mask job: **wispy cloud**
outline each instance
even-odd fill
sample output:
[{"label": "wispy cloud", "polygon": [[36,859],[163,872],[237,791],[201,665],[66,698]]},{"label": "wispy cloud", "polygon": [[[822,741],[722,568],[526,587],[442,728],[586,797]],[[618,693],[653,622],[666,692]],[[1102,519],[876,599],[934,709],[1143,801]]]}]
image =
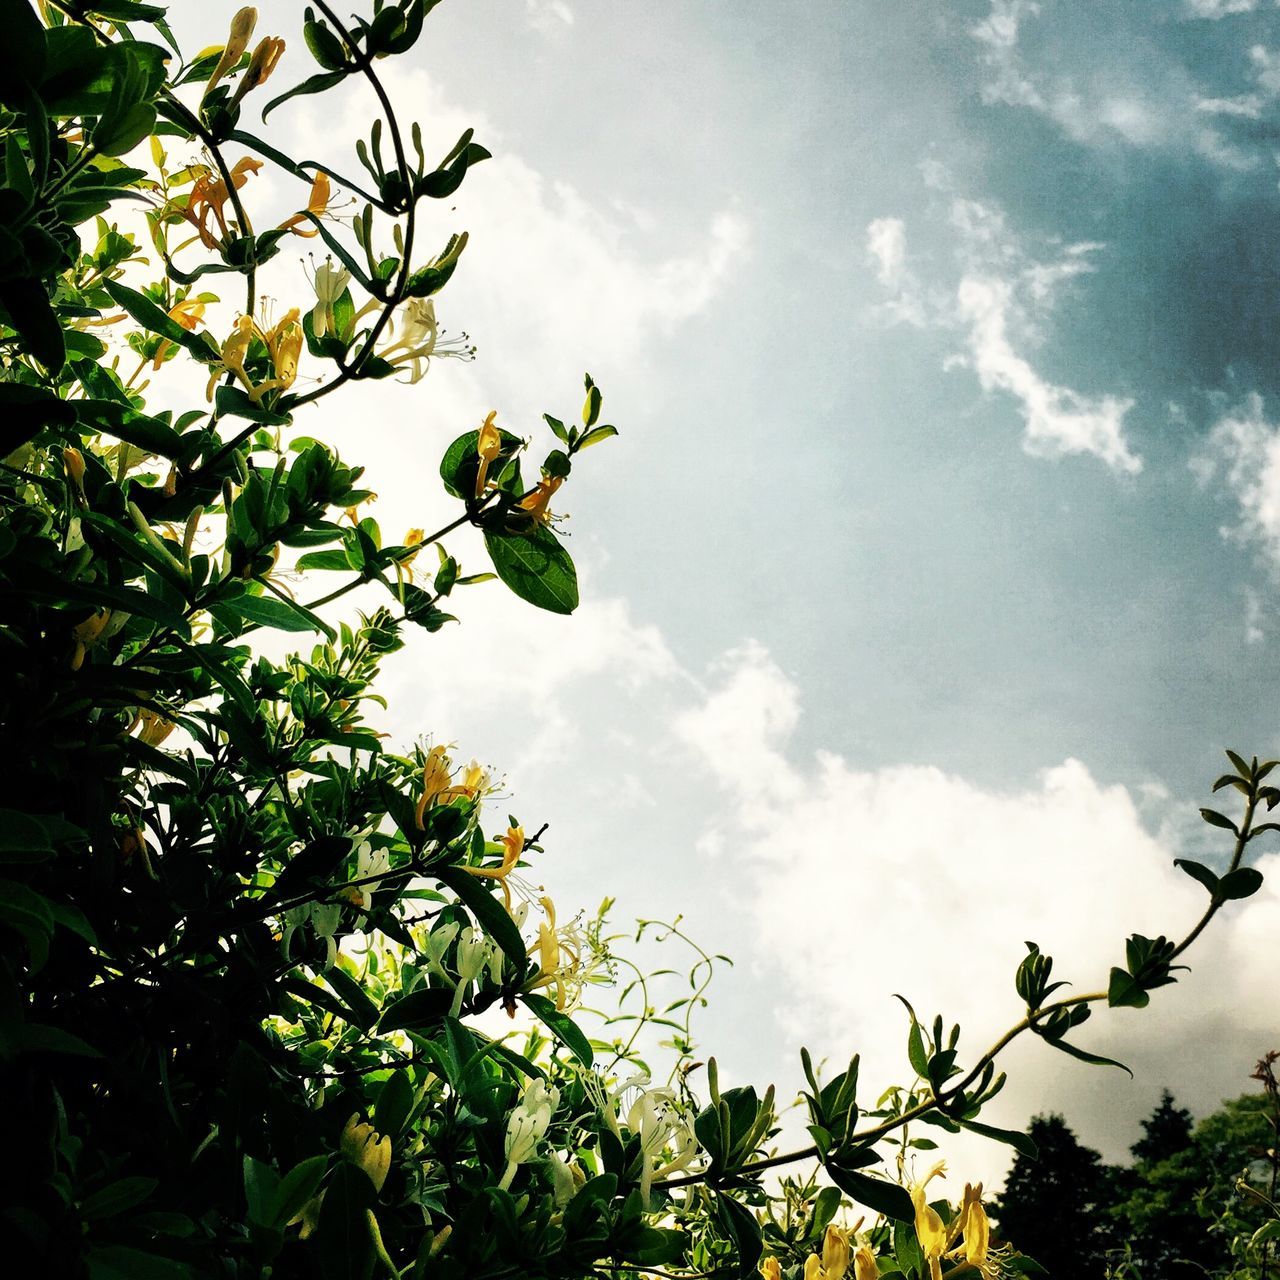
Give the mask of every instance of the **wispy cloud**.
[{"label": "wispy cloud", "polygon": [[1210,432],[1205,448],[1191,461],[1192,468],[1202,485],[1220,482],[1237,507],[1237,520],[1221,529],[1222,536],[1259,549],[1274,571],[1280,572],[1280,425],[1268,421],[1262,397],[1255,393],[1221,415]]},{"label": "wispy cloud", "polygon": [[1135,474],[1143,467],[1140,459],[1127,447],[1123,432],[1124,419],[1134,401],[1112,396],[1090,397],[1046,381],[1011,345],[1008,332],[1010,314],[1015,303],[1010,285],[1000,279],[967,278],[959,285],[958,298],[960,315],[970,326],[969,340],[973,366],[985,390],[1005,390],[1019,401],[1025,423],[1024,446],[1030,454],[1052,458],[1075,454],[1093,454],[1118,473]]},{"label": "wispy cloud", "polygon": [[[1192,72],[1171,57],[1161,57],[1149,42],[1113,40],[1100,44],[1097,26],[1085,24],[1066,4],[1030,4],[1021,0],[992,0],[988,15],[968,30],[979,46],[986,75],[980,91],[984,102],[1029,109],[1053,121],[1066,137],[1081,144],[1192,150],[1226,169],[1256,168],[1261,157],[1252,150],[1238,146],[1214,126],[1214,116],[1247,113],[1248,98],[1201,91]],[[1051,23],[1060,50],[1054,59],[1037,61],[1026,53],[1019,38],[1031,18]],[[1184,17],[1219,18],[1255,10],[1258,0],[1187,0]],[[1235,113],[1227,104],[1235,101],[1243,104]]]},{"label": "wispy cloud", "polygon": [[[1025,347],[1043,341],[1042,327],[1065,283],[1095,270],[1092,256],[1104,246],[1092,241],[1057,247],[1056,255],[1044,261],[1032,257],[1021,247],[998,209],[974,200],[952,196],[949,221],[955,240],[956,283],[950,289],[923,285],[910,265],[905,222],[889,217],[875,219],[866,230],[866,250],[886,299],[875,311],[883,320],[964,332],[965,354],[950,358],[949,367],[968,364],[985,390],[1008,393],[1017,400],[1024,423],[1024,449],[1034,455],[1048,458],[1085,453],[1097,457],[1118,474],[1137,474],[1143,464],[1124,439],[1125,419],[1134,402],[1128,397],[1086,394],[1043,378],[1026,354]],[[935,189],[946,190],[946,177],[935,170],[929,181]]]}]

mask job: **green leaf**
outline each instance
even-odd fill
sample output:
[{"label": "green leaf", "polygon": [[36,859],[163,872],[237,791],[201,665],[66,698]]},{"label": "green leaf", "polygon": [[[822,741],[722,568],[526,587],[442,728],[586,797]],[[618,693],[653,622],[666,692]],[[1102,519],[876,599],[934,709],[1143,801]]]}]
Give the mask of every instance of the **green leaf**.
[{"label": "green leaf", "polygon": [[114,280],[107,280],[102,283],[114,302],[124,310],[142,327],[183,347],[198,359],[207,362],[216,358],[216,353],[212,350],[209,339],[189,331],[173,319],[154,302],[143,294]]},{"label": "green leaf", "polygon": [[1108,1003],[1110,1007],[1128,1007],[1143,1008],[1149,1004],[1150,997],[1135,977],[1123,968],[1113,967],[1111,971],[1108,992]]},{"label": "green leaf", "polygon": [[1224,899],[1237,900],[1246,898],[1257,892],[1263,884],[1263,874],[1253,867],[1240,867],[1221,878],[1218,885],[1218,895]]},{"label": "green leaf", "polygon": [[374,1206],[376,1195],[372,1181],[364,1171],[343,1160],[338,1166],[326,1189],[314,1242],[314,1254],[324,1280],[365,1280],[373,1249],[366,1215]]},{"label": "green leaf", "polygon": [[383,1033],[399,1029],[419,1031],[440,1024],[450,1011],[453,995],[451,991],[441,987],[426,987],[414,991],[397,999],[384,1008],[379,1025],[379,1031]]},{"label": "green leaf", "polygon": [[263,109],[261,118],[265,121],[267,115],[278,106],[295,97],[321,93],[338,84],[351,73],[346,70],[337,70],[313,75],[268,103]]},{"label": "green leaf", "polygon": [[[445,490],[453,497],[468,501],[474,500],[480,459],[477,448],[480,431],[472,430],[458,437],[448,446],[440,465],[440,474]],[[497,478],[504,460],[515,456],[524,444],[518,437],[499,428],[500,448],[499,455],[489,468],[489,478]]]},{"label": "green leaf", "polygon": [[523,975],[528,965],[528,955],[525,943],[518,929],[505,908],[481,882],[461,868],[440,866],[433,869],[432,873],[440,883],[451,889],[476,919],[486,934],[496,942],[519,974]]},{"label": "green leaf", "polygon": [[0,382],[0,454],[6,456],[33,438],[45,427],[69,428],[75,424],[77,406],[40,387],[13,382]]},{"label": "green leaf", "polygon": [[101,1052],[81,1038],[59,1028],[40,1024],[24,1024],[16,1030],[13,1037],[15,1050],[19,1053],[49,1053],[61,1055],[91,1058],[102,1058]]},{"label": "green leaf", "polygon": [[1030,1159],[1037,1159],[1038,1149],[1036,1144],[1027,1133],[1000,1128],[969,1120],[961,1120],[960,1124],[965,1128],[986,1137],[1013,1147],[1016,1151]]},{"label": "green leaf", "polygon": [[1200,808],[1200,814],[1203,820],[1213,826],[1228,830],[1238,835],[1238,830],[1234,823],[1223,814],[1208,808]]},{"label": "green leaf", "polygon": [[187,1265],[170,1258],[122,1245],[106,1245],[93,1248],[86,1256],[89,1280],[189,1280],[193,1273]]},{"label": "green leaf", "polygon": [[734,1241],[739,1280],[748,1280],[755,1275],[756,1267],[763,1250],[760,1227],[753,1213],[732,1197],[723,1193],[715,1193],[716,1214],[722,1226]]},{"label": "green leaf", "polygon": [[292,415],[270,410],[254,400],[239,386],[225,384],[219,386],[215,394],[215,406],[220,416],[235,416],[264,425],[273,426],[287,426],[292,424]]},{"label": "green leaf", "polygon": [[572,613],[579,603],[577,576],[573,562],[560,539],[545,526],[538,526],[532,532],[518,534],[486,529],[484,534],[485,544],[499,577],[516,595],[537,607],[555,613],[565,615]]},{"label": "green leaf", "polygon": [[62,328],[42,282],[33,276],[16,275],[6,280],[0,279],[0,304],[8,314],[10,324],[17,330],[22,342],[36,359],[51,373],[60,371],[65,362],[65,348]]},{"label": "green leaf", "polygon": [[908,1045],[908,1055],[910,1064],[917,1075],[923,1078],[928,1078],[928,1058],[925,1050],[921,1028],[913,1016],[909,1032]]},{"label": "green leaf", "polygon": [[577,450],[580,451],[619,434],[617,428],[611,425],[601,425],[586,432],[578,442]]},{"label": "green leaf", "polygon": [[858,1203],[867,1207],[889,1219],[900,1221],[914,1220],[914,1206],[910,1196],[904,1188],[895,1183],[853,1170],[845,1169],[833,1164],[827,1164],[826,1170],[833,1183]]},{"label": "green leaf", "polygon": [[334,640],[335,632],[315,614],[301,606],[273,596],[255,596],[247,593],[223,602],[220,607],[228,610],[256,624],[289,632],[318,632]]},{"label": "green leaf", "polygon": [[288,1223],[316,1193],[329,1163],[329,1156],[319,1155],[302,1161],[281,1179],[274,1196],[270,1213],[270,1223],[278,1229],[283,1229]]},{"label": "green leaf", "polygon": [[1056,1039],[1046,1041],[1057,1049],[1077,1059],[1092,1065],[1117,1067],[1133,1078],[1133,1072],[1121,1062],[1086,1051],[1061,1039]]},{"label": "green leaf", "polygon": [[160,420],[132,410],[129,406],[114,400],[93,399],[74,402],[74,409],[83,427],[104,432],[147,452],[171,459],[177,458],[183,451],[182,438],[172,427]]},{"label": "green leaf", "polygon": [[1219,887],[1219,877],[1207,866],[1189,859],[1178,858],[1174,860],[1174,864],[1203,886],[1212,894],[1217,894]]},{"label": "green leaf", "polygon": [[526,1005],[554,1034],[584,1066],[591,1067],[594,1056],[588,1039],[568,1015],[558,1010],[552,1000],[535,993],[525,993],[520,997]]},{"label": "green leaf", "polygon": [[325,970],[323,977],[339,996],[350,1011],[350,1021],[366,1031],[377,1022],[380,1012],[378,1007],[365,992],[362,986],[339,966],[335,965]]},{"label": "green leaf", "polygon": [[33,815],[7,809],[0,809],[0,863],[30,861],[35,854],[35,861],[53,854],[53,845],[44,826]]},{"label": "green leaf", "polygon": [[374,1113],[374,1125],[377,1132],[397,1138],[412,1112],[416,1099],[415,1090],[407,1068],[392,1071],[379,1092]]},{"label": "green leaf", "polygon": [[146,1177],[126,1177],[111,1183],[91,1195],[81,1203],[80,1210],[83,1217],[90,1220],[114,1217],[144,1202],[158,1186],[158,1179]]}]

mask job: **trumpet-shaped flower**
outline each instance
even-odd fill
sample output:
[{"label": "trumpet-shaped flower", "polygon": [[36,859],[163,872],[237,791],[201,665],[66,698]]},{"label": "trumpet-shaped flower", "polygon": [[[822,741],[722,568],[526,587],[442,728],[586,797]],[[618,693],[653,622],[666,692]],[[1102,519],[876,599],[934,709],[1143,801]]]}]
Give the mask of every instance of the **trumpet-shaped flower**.
[{"label": "trumpet-shaped flower", "polygon": [[536,1076],[527,1085],[520,1102],[509,1115],[504,1144],[506,1167],[498,1185],[503,1190],[508,1189],[519,1165],[532,1159],[549,1126],[552,1115],[559,1102],[559,1091]]},{"label": "trumpet-shaped flower", "polygon": [[937,1162],[920,1181],[912,1184],[910,1192],[915,1212],[914,1222],[917,1239],[930,1271],[930,1280],[941,1280],[941,1258],[948,1245],[948,1231],[939,1213],[928,1204],[925,1190],[929,1182],[935,1177],[945,1176],[945,1162]]},{"label": "trumpet-shaped flower", "polygon": [[478,433],[477,450],[479,457],[475,494],[477,499],[483,496],[487,481],[489,467],[499,454],[501,447],[501,438],[499,430],[494,424],[496,410],[488,414]]},{"label": "trumpet-shaped flower", "polygon": [[414,298],[405,303],[400,318],[400,336],[376,354],[395,367],[407,366],[410,371],[409,384],[417,383],[425,375],[431,358],[455,358],[469,360],[474,358],[476,348],[469,343],[469,336],[464,332],[457,338],[446,338],[438,325],[432,299]]},{"label": "trumpet-shaped flower", "polygon": [[851,1257],[848,1233],[833,1225],[828,1225],[824,1234],[821,1254],[810,1254],[806,1260],[804,1270],[804,1280],[842,1280],[848,1269]]},{"label": "trumpet-shaped flower", "polygon": [[504,849],[502,861],[498,867],[482,867],[464,866],[463,870],[475,877],[498,880],[508,912],[511,912],[511,896],[508,880],[518,864],[525,847],[525,835],[522,826],[513,826],[497,841]]},{"label": "trumpet-shaped flower", "polygon": [[352,275],[348,270],[334,267],[330,258],[326,258],[325,262],[315,269],[313,284],[318,304],[311,310],[313,329],[317,337],[324,337],[334,329],[333,307],[348,285]]},{"label": "trumpet-shaped flower", "polygon": [[871,1248],[864,1244],[857,1249],[853,1257],[855,1276],[855,1280],[878,1280],[880,1274],[875,1255]]},{"label": "trumpet-shaped flower", "polygon": [[305,211],[293,214],[280,224],[278,230],[288,230],[301,237],[310,238],[319,235],[319,230],[311,225],[305,229],[298,229],[308,222],[307,213],[318,217],[326,212],[331,193],[331,183],[327,174],[323,171],[318,170],[314,177]]},{"label": "trumpet-shaped flower", "polygon": [[257,10],[249,5],[238,11],[234,16],[231,23],[227,42],[217,63],[205,86],[204,96],[208,95],[225,74],[237,64],[247,48],[257,21]]},{"label": "trumpet-shaped flower", "polygon": [[[207,305],[203,300],[190,298],[179,302],[169,309],[168,316],[188,332],[194,332],[201,320]],[[174,345],[170,339],[162,338],[157,348],[152,364],[153,371],[160,368],[168,352]]]},{"label": "trumpet-shaped flower", "polygon": [[249,398],[256,403],[269,391],[286,390],[292,386],[296,378],[304,336],[297,307],[288,311],[272,329],[264,334],[258,331],[268,350],[275,376],[249,388]]},{"label": "trumpet-shaped flower", "polygon": [[[385,848],[374,850],[370,841],[365,839],[356,846],[356,865],[354,879],[358,882],[385,875],[390,871],[390,851]],[[376,883],[357,883],[345,891],[352,904],[367,912],[371,908],[373,894],[377,887]]]},{"label": "trumpet-shaped flower", "polygon": [[539,926],[538,937],[530,952],[539,963],[538,972],[523,986],[526,991],[548,988],[552,993],[556,1008],[562,1012],[576,1006],[586,983],[598,980],[597,975],[608,966],[608,956],[585,934],[577,917],[566,924],[557,927],[554,902],[545,896],[540,899],[546,918]]},{"label": "trumpet-shaped flower", "polygon": [[389,1171],[392,1154],[391,1137],[377,1134],[370,1124],[360,1122],[358,1114],[352,1114],[343,1130],[340,1145],[343,1156],[366,1173],[372,1182],[376,1191],[381,1192]]},{"label": "trumpet-shaped flower", "polygon": [[468,925],[459,935],[456,953],[456,966],[458,978],[449,1015],[457,1018],[469,985],[479,977],[491,960],[495,949],[494,945],[480,930]]},{"label": "trumpet-shaped flower", "polygon": [[285,49],[285,41],[279,37],[264,37],[254,49],[250,62],[233,95],[230,104],[234,108],[247,93],[263,84],[271,76]]},{"label": "trumpet-shaped flower", "polygon": [[[641,1090],[629,1109],[626,1120],[627,1128],[640,1139],[640,1191],[642,1203],[648,1209],[653,1179],[670,1175],[688,1167],[698,1153],[698,1145],[691,1127],[679,1113],[674,1094],[668,1089]],[[662,1159],[669,1148],[673,1148],[670,1158]]]},{"label": "trumpet-shaped flower", "polygon": [[763,1280],[782,1280],[781,1267],[778,1257],[771,1255],[763,1257],[758,1265],[758,1269]]},{"label": "trumpet-shaped flower", "polygon": [[551,499],[563,483],[563,476],[544,476],[539,481],[535,489],[518,502],[518,506],[529,514],[536,524],[545,525],[550,523],[553,518],[548,508]]},{"label": "trumpet-shaped flower", "polygon": [[[182,216],[196,228],[202,243],[206,248],[217,249],[229,233],[223,208],[230,198],[231,189],[240,190],[252,175],[263,167],[263,162],[251,157],[243,157],[229,170],[230,188],[225,180],[206,168],[202,169],[194,182],[186,207],[180,210]],[[210,215],[216,220],[221,237],[215,237],[209,227]]]}]

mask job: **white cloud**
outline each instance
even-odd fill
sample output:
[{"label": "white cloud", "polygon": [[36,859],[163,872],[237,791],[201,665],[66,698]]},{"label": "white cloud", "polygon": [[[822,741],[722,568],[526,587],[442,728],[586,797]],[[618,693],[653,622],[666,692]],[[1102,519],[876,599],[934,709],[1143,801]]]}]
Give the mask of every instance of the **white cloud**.
[{"label": "white cloud", "polygon": [[1258,6],[1258,0],[1187,0],[1186,7],[1188,16],[1193,18],[1216,19],[1239,14],[1253,12]]},{"label": "white cloud", "polygon": [[1008,283],[993,278],[965,277],[958,290],[959,316],[970,325],[969,343],[975,370],[985,390],[1004,390],[1019,400],[1025,424],[1024,446],[1030,454],[1049,457],[1086,453],[1096,456],[1118,473],[1135,474],[1141,470],[1141,460],[1130,451],[1123,437],[1124,418],[1134,401],[1110,396],[1086,397],[1068,388],[1049,383],[1009,344],[1008,327],[1013,294]]},{"label": "white cloud", "polygon": [[1211,431],[1204,451],[1192,460],[1192,469],[1203,485],[1219,476],[1238,507],[1238,521],[1221,529],[1223,536],[1260,548],[1275,569],[1280,570],[1280,425],[1273,425],[1266,417],[1262,397],[1255,393],[1221,416]]},{"label": "white cloud", "polygon": [[875,268],[877,279],[885,293],[885,300],[876,310],[890,323],[906,323],[916,327],[924,327],[928,322],[932,305],[926,297],[918,279],[908,264],[905,223],[899,218],[886,217],[875,219],[867,225],[865,243],[868,264]]},{"label": "white cloud", "polygon": [[[1024,423],[1024,449],[1033,455],[1051,458],[1074,454],[1095,455],[1118,474],[1137,474],[1143,464],[1124,439],[1124,424],[1133,400],[1108,394],[1092,396],[1044,379],[1020,348],[1043,340],[1041,325],[1067,282],[1094,271],[1093,255],[1104,246],[1092,241],[1057,247],[1057,255],[1043,262],[1031,257],[1016,240],[1000,210],[982,202],[956,197],[951,201],[949,222],[955,237],[955,255],[959,270],[953,293],[925,289],[910,268],[905,223],[889,216],[871,221],[866,232],[868,260],[874,265],[886,299],[876,311],[886,319],[965,332],[966,356],[951,356],[944,367],[970,366],[985,390],[1008,393],[1017,400]],[[945,179],[935,173],[934,187]]]},{"label": "white cloud", "polygon": [[[1127,932],[1176,936],[1202,909],[1204,893],[1170,865],[1174,853],[1144,825],[1141,803],[1123,787],[1103,784],[1075,759],[1042,771],[1031,785],[996,791],[922,764],[859,769],[832,752],[797,760],[787,740],[800,712],[797,689],[761,648],[749,645],[730,655],[706,701],[682,717],[677,731],[728,794],[724,814],[712,825],[720,847],[731,848],[745,882],[759,972],[781,969],[787,993],[775,1011],[793,1035],[841,1061],[853,1050],[864,1052],[864,1092],[870,1097],[903,1075],[903,1016],[889,993],[902,992],[924,1017],[939,1011],[964,1027],[963,1049],[972,1056],[1021,1015],[1011,979],[1029,937],[1056,959],[1055,973],[1089,992],[1121,957]],[[1273,1034],[1278,1013],[1267,934],[1280,929],[1280,855],[1263,858],[1267,888],[1208,931],[1189,957],[1195,971],[1155,1000],[1159,1011],[1137,1016],[1103,1011],[1073,1035],[1077,1042],[1146,1067],[1141,1088],[1153,1096],[1164,1082],[1195,1107],[1216,1103],[1212,1066],[1229,1054],[1257,1056]],[[1104,1076],[1035,1045],[1014,1055],[1018,1069],[991,1120],[1021,1125],[1032,1111],[1064,1107],[1089,1141],[1118,1144],[1106,1127],[1136,1100],[1119,1073]],[[965,1151],[964,1177],[981,1176],[1002,1160],[990,1147]]]},{"label": "white cloud", "polygon": [[[1033,110],[1054,122],[1070,140],[1092,146],[1119,144],[1142,148],[1189,149],[1228,169],[1246,169],[1256,166],[1258,157],[1230,143],[1209,122],[1212,116],[1229,113],[1204,104],[1222,105],[1224,99],[1206,99],[1182,65],[1154,60],[1150,50],[1101,40],[1096,25],[1087,25],[1066,6],[1057,10],[1067,21],[1077,21],[1072,71],[1061,70],[1055,58],[1035,66],[1018,44],[1022,22],[1039,14],[1041,6],[1016,0],[992,0],[989,15],[968,30],[979,44],[986,77],[980,91],[984,102]],[[1188,17],[1220,17],[1253,9],[1257,0],[1188,0]]]},{"label": "white cloud", "polygon": [[573,26],[575,22],[574,12],[564,0],[526,0],[526,11],[531,26],[540,31],[549,31]]}]

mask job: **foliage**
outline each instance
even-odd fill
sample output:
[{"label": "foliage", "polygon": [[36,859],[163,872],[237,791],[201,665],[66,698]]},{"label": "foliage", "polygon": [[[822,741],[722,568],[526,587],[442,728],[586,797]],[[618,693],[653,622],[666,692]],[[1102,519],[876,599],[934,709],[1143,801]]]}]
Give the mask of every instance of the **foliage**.
[{"label": "foliage", "polygon": [[[420,126],[398,121],[378,72],[382,60],[415,47],[438,0],[382,0],[345,23],[325,0],[303,10],[303,42],[254,37],[254,10],[236,13],[225,46],[183,59],[159,5],[137,0],[7,0],[0,56],[0,130],[6,174],[0,230],[0,640],[9,676],[0,692],[0,726],[12,750],[0,780],[0,1057],[19,1184],[1,1208],[9,1257],[22,1275],[83,1278],[434,1276],[442,1280],[654,1271],[835,1280],[1032,1269],[992,1237],[977,1187],[956,1206],[926,1198],[935,1170],[912,1181],[904,1158],[931,1145],[907,1130],[917,1122],[1027,1146],[978,1118],[1003,1083],[995,1057],[1024,1031],[1085,1062],[1105,1062],[1068,1038],[1098,1004],[1144,1006],[1222,905],[1258,888],[1244,857],[1280,793],[1265,781],[1275,764],[1231,756],[1243,817],[1204,813],[1234,838],[1226,872],[1182,863],[1210,894],[1203,916],[1180,942],[1132,936],[1106,990],[1054,998],[1053,961],[1032,944],[1014,980],[1026,1014],[990,1048],[962,1063],[959,1027],[907,1014],[910,1082],[869,1105],[859,1099],[858,1059],[827,1079],[804,1057],[809,1146],[779,1153],[773,1089],[720,1088],[712,1060],[703,1099],[694,1096],[687,1017],[703,988],[657,1014],[645,1003],[626,1042],[592,1038],[577,1013],[585,985],[609,973],[604,922],[564,921],[518,877],[544,834],[489,812],[494,784],[479,764],[456,768],[445,745],[387,743],[376,728],[378,667],[411,630],[439,631],[463,590],[494,574],[530,605],[569,614],[579,601],[576,572],[551,510],[586,448],[615,435],[589,376],[579,423],[545,417],[554,442],[529,476],[526,439],[489,418],[444,448],[439,477],[458,514],[439,529],[389,540],[369,514],[361,468],[296,429],[307,406],[367,380],[421,381],[433,360],[474,350],[445,340],[433,307],[468,245],[459,231],[423,255],[425,208],[448,199],[487,153],[468,130],[431,165]],[[246,125],[248,107],[300,109],[358,79],[381,107],[353,159],[295,160]],[[324,247],[310,303],[272,314],[263,293],[298,294],[281,252],[298,235]],[[663,1086],[633,1066],[640,1028],[677,1021],[684,1054]],[[494,572],[465,573],[443,542],[464,525],[479,530]],[[255,196],[264,167],[294,199],[273,217]],[[826,1177],[767,1185],[768,1171],[800,1160],[820,1163]],[[850,1200],[873,1216],[853,1238],[834,1221]],[[304,49],[314,69],[268,100]],[[261,639],[315,637],[283,658]],[[503,1010],[534,1030],[495,1034]]]},{"label": "foliage", "polygon": [[1112,1243],[1107,1220],[1111,1184],[1099,1153],[1081,1144],[1060,1114],[1034,1117],[1027,1132],[1035,1145],[1035,1156],[1017,1155],[1002,1191],[992,1206],[1000,1230],[1020,1248],[1044,1264],[1052,1275],[1072,1276],[1078,1280],[1102,1280],[1105,1273],[1105,1256]]},{"label": "foliage", "polygon": [[1018,1246],[1057,1271],[1086,1279],[1093,1277],[1213,1277],[1217,1280],[1263,1280],[1274,1267],[1275,1212],[1276,1134],[1280,1122],[1269,1055],[1254,1075],[1263,1082],[1263,1091],[1230,1100],[1193,1127],[1189,1112],[1176,1106],[1168,1090],[1143,1126],[1144,1136],[1130,1148],[1135,1162],[1129,1167],[1105,1166],[1097,1152],[1082,1145],[1060,1116],[1036,1117],[1028,1130],[1039,1151],[1035,1161],[1018,1156],[993,1210],[1000,1226]]}]

